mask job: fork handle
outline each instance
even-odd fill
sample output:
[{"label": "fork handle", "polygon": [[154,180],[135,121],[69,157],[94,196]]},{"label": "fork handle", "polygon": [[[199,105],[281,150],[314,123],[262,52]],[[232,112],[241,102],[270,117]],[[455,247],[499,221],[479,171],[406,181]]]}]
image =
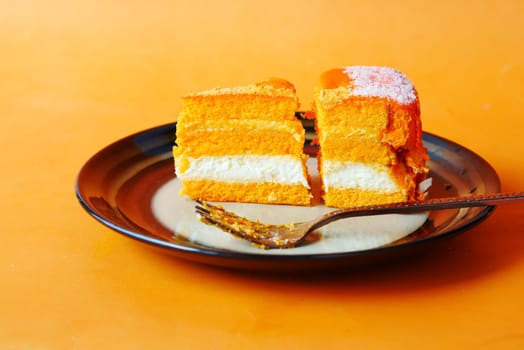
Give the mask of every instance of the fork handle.
[{"label": "fork handle", "polygon": [[469,207],[490,206],[494,206],[500,204],[506,204],[524,200],[524,192],[513,192],[509,193],[499,193],[483,195],[477,195],[456,197],[438,198],[420,201],[392,204],[393,207],[397,206],[400,208],[414,208],[422,210],[431,210],[448,209]]},{"label": "fork handle", "polygon": [[506,192],[493,194],[456,197],[437,198],[418,201],[366,206],[335,210],[327,214],[323,218],[313,225],[316,229],[338,219],[360,216],[391,214],[403,214],[416,213],[431,210],[439,210],[470,207],[493,206],[500,204],[508,204],[524,200],[524,192]]}]

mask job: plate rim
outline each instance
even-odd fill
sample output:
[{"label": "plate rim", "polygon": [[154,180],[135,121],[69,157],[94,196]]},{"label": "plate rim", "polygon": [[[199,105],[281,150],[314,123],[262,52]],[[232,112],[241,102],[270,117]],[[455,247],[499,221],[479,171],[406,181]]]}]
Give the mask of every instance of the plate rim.
[{"label": "plate rim", "polygon": [[[173,122],[160,125],[142,130],[131,134],[114,141],[97,151],[84,163],[77,175],[75,183],[75,193],[78,201],[91,217],[105,226],[120,234],[151,246],[167,250],[184,258],[188,258],[187,254],[200,257],[218,257],[224,259],[244,260],[265,262],[269,261],[276,262],[293,261],[332,260],[349,259],[353,257],[360,257],[402,250],[421,245],[427,245],[434,241],[439,241],[451,237],[468,230],[482,222],[494,212],[496,206],[481,207],[481,211],[470,221],[463,225],[441,233],[437,235],[423,238],[396,245],[389,245],[368,249],[342,252],[313,254],[309,253],[293,254],[279,254],[242,252],[210,247],[198,244],[192,245],[184,245],[143,234],[123,227],[100,215],[89,204],[82,194],[81,187],[81,177],[87,170],[90,164],[117,145],[128,142],[139,136],[166,129],[170,129],[174,136],[177,123]],[[496,182],[495,186],[499,193],[501,186],[500,179],[496,171],[490,163],[473,151],[453,141],[430,132],[423,131],[423,135],[466,151],[491,172],[493,177]],[[220,265],[228,267],[239,267],[231,264],[216,263],[203,261],[209,265]],[[172,154],[170,158],[162,159],[161,161],[172,160]],[[192,260],[202,260],[200,259],[188,259]]]}]

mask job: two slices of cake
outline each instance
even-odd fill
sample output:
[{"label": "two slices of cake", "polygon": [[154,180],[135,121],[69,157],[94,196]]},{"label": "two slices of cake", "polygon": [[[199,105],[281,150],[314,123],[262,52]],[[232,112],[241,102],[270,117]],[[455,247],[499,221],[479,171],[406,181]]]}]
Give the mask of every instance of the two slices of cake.
[{"label": "two slices of cake", "polygon": [[[299,105],[293,84],[283,79],[272,79],[265,82],[242,87],[213,89],[183,96],[183,109],[178,119],[174,152],[177,175],[183,183],[182,193],[194,199],[301,205],[310,205],[312,197],[305,164],[307,157],[303,152],[304,130],[295,115]],[[385,67],[354,66],[334,69],[322,74],[316,90],[314,105],[315,125],[319,147],[317,158],[322,184],[323,199],[326,205],[340,208],[372,204],[399,202],[423,197],[417,186],[427,175],[427,153],[422,144],[422,134],[418,96],[413,84],[399,71]]]}]

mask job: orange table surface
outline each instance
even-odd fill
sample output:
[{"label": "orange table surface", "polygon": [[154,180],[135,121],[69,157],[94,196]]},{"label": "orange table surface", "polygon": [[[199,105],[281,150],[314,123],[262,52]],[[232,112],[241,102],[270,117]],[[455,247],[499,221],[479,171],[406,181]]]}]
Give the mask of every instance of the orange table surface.
[{"label": "orange table surface", "polygon": [[276,75],[294,82],[304,110],[310,108],[315,84],[321,71],[344,65],[384,65],[399,68],[415,83],[420,96],[424,129],[453,140],[481,155],[496,168],[505,191],[524,190],[524,83],[524,1],[272,1],[257,2],[225,0],[211,3],[200,1],[3,1],[0,5],[0,142],[2,166],[0,186],[0,349],[128,349],[251,348],[468,349],[524,349],[524,205],[502,205],[483,223],[421,256],[366,269],[300,277],[241,273],[187,262],[162,254],[114,232],[89,217],[74,196],[75,177],[86,160],[104,146],[131,133],[176,120],[182,93],[213,87],[240,85]]}]

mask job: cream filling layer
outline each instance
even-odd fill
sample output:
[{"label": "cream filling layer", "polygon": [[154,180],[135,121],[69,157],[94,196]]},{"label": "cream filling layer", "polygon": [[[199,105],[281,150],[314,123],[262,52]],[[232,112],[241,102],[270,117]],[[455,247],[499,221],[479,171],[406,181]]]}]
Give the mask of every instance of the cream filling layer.
[{"label": "cream filling layer", "polygon": [[330,188],[354,188],[364,190],[377,190],[383,192],[396,192],[401,190],[392,176],[390,169],[384,165],[345,161],[336,161],[324,160],[321,165],[323,176],[323,182],[325,191],[329,191]]},{"label": "cream filling layer", "polygon": [[309,188],[308,182],[304,174],[305,170],[305,166],[302,161],[294,157],[285,155],[276,156],[254,155],[231,155],[227,156],[209,156],[194,158],[188,157],[189,167],[182,173],[177,172],[177,175],[183,180],[207,180],[234,183],[276,183],[294,185],[302,185]]}]

